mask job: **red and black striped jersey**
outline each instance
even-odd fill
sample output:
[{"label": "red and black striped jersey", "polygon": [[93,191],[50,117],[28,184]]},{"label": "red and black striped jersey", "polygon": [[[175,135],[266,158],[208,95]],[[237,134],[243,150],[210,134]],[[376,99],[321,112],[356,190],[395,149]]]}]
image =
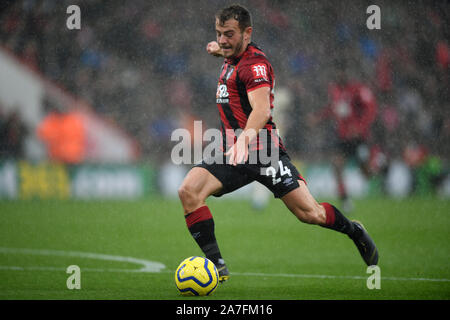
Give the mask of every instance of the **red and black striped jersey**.
[{"label": "red and black striped jersey", "polygon": [[[223,146],[226,151],[233,145],[236,139],[234,132],[236,130],[245,128],[248,118],[252,110],[248,97],[248,93],[258,88],[265,86],[271,88],[270,101],[270,107],[272,112],[274,98],[273,91],[275,80],[273,69],[266,56],[254,43],[250,43],[244,53],[237,57],[224,60],[221,70],[217,88],[216,99],[221,121],[221,127],[223,138]],[[265,126],[267,141],[262,141],[261,137],[265,137],[260,134],[256,140],[251,142],[249,148],[250,151],[260,150],[270,143],[274,146],[279,149],[280,155],[285,154],[286,150],[277,132],[275,124],[271,116]]]}]

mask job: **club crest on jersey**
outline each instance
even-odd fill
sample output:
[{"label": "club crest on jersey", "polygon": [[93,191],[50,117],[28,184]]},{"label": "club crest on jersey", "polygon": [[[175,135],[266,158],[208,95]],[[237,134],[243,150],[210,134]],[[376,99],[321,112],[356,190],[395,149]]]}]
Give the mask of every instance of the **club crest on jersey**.
[{"label": "club crest on jersey", "polygon": [[254,66],[253,64],[251,68],[253,73],[254,78],[261,79],[268,81],[266,66],[265,64],[255,64]]},{"label": "club crest on jersey", "polygon": [[216,103],[220,104],[225,103],[229,103],[229,95],[226,84],[220,84],[220,82],[217,89],[216,98]]}]

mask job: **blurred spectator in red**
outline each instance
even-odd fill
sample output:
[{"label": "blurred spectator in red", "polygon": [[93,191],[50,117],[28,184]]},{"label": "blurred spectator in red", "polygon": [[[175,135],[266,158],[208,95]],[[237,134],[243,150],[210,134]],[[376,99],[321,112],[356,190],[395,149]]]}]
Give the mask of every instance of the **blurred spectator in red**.
[{"label": "blurred spectator in red", "polygon": [[314,126],[318,123],[326,119],[331,119],[336,129],[336,142],[334,148],[334,154],[332,158],[333,163],[338,186],[338,195],[342,202],[342,206],[343,210],[348,212],[352,210],[352,203],[348,196],[347,190],[343,178],[343,170],[348,159],[353,158],[356,160],[363,174],[368,177],[372,174],[371,168],[374,164],[374,157],[378,157],[380,152],[379,148],[372,152],[369,142],[372,126],[375,120],[377,111],[377,105],[375,97],[371,89],[365,85],[356,81],[350,80],[342,64],[338,68],[335,81],[329,85],[329,105],[319,112],[309,116],[310,124]]},{"label": "blurred spectator in red", "polygon": [[438,64],[439,67],[444,71],[448,70],[448,69],[450,65],[450,50],[447,44],[447,43],[442,40],[437,43],[436,48],[436,57]]},{"label": "blurred spectator in red", "polygon": [[376,77],[378,90],[383,93],[391,91],[393,85],[391,60],[390,49],[384,49],[378,57],[376,65]]}]

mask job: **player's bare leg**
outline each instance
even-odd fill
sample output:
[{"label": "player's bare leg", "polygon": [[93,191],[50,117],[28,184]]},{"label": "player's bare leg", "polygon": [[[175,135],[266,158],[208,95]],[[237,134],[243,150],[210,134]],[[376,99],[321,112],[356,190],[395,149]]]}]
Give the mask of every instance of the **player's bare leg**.
[{"label": "player's bare leg", "polygon": [[289,209],[300,221],[311,224],[316,224],[326,228],[334,230],[348,235],[354,242],[367,265],[376,265],[378,261],[378,252],[374,242],[363,227],[361,223],[354,221],[350,221],[335,207],[328,203],[318,203],[310,193],[304,181],[298,180],[300,186],[283,197],[281,199]]},{"label": "player's bare leg", "polygon": [[207,170],[203,168],[195,167],[188,172],[179,189],[178,192],[184,211],[187,226],[192,236],[208,259],[212,261],[217,267],[219,274],[219,281],[222,282],[229,278],[229,273],[221,254],[215,237],[214,228],[214,221],[211,213],[205,201],[209,196],[219,191],[222,187],[222,183]]},{"label": "player's bare leg", "polygon": [[208,171],[206,169],[198,167],[194,167],[187,174],[178,190],[179,197],[182,203],[185,216],[202,206],[206,205],[205,200],[211,195],[218,191],[222,188],[222,183]]},{"label": "player's bare leg", "polygon": [[326,224],[326,213],[324,207],[319,204],[313,197],[310,193],[304,182],[300,180],[298,180],[300,187],[292,191],[280,199],[285,203],[285,204],[290,211],[301,221],[305,223],[312,224]]}]

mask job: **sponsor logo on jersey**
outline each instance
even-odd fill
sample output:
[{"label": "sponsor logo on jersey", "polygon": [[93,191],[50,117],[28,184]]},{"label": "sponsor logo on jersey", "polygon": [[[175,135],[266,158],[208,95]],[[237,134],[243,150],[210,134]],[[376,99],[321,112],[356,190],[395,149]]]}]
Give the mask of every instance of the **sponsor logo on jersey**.
[{"label": "sponsor logo on jersey", "polygon": [[253,73],[254,78],[258,79],[262,79],[266,81],[268,81],[267,71],[266,69],[266,65],[262,64],[255,64],[254,66],[253,64],[251,68]]},{"label": "sponsor logo on jersey", "polygon": [[229,95],[228,90],[226,84],[221,84],[219,83],[216,94],[216,103],[220,104],[225,103],[229,103]]}]

